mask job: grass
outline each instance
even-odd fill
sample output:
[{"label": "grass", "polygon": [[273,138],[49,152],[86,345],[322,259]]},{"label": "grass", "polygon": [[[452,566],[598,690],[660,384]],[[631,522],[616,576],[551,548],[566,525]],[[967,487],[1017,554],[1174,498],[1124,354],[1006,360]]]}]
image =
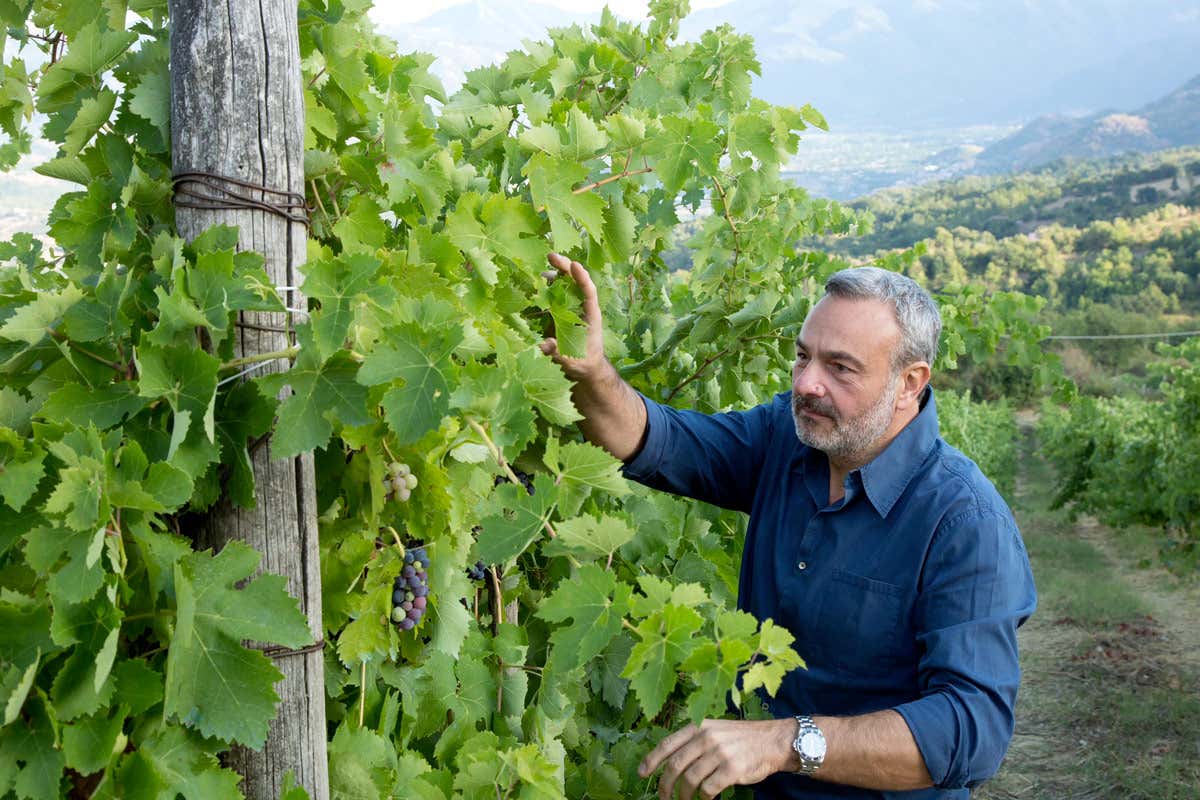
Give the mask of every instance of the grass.
[{"label": "grass", "polygon": [[1055,478],[1036,454],[1029,429],[1025,429],[1018,494],[1013,503],[1032,562],[1039,593],[1039,611],[1020,633],[1024,679],[1017,711],[1017,734],[999,774],[972,795],[977,800],[1107,800],[1196,800],[1200,795],[1200,667],[1200,589],[1194,581],[1184,583],[1157,567],[1139,569],[1138,563],[1157,552],[1157,534],[1145,529],[1115,531],[1049,507]]}]

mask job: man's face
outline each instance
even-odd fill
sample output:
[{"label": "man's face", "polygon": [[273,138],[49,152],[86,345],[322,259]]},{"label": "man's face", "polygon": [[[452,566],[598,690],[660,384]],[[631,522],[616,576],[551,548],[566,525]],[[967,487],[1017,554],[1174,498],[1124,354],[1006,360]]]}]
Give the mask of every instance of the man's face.
[{"label": "man's face", "polygon": [[796,432],[802,442],[835,458],[845,458],[870,451],[891,425],[895,414],[897,382],[890,358],[900,334],[892,309],[884,302],[826,296],[809,313],[797,340],[797,357],[793,369],[792,401]]}]

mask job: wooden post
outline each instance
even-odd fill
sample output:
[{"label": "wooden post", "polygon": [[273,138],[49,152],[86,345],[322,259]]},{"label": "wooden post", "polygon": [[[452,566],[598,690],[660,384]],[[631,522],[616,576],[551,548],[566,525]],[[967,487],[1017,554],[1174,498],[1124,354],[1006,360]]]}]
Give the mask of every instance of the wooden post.
[{"label": "wooden post", "polygon": [[[303,196],[303,148],[304,116],[295,0],[170,0],[172,148],[174,173],[203,172]],[[311,455],[273,462],[265,445],[253,453],[258,505],[248,512],[223,505],[212,514],[197,540],[218,548],[236,538],[263,553],[262,569],[287,577],[289,591],[298,598],[316,640],[322,639],[320,574],[313,461]],[[242,789],[249,798],[277,798],[284,773],[291,771],[313,800],[329,798],[323,654],[319,651],[272,655],[285,678],[276,688],[283,700],[261,753],[236,746],[226,761],[244,777]],[[305,225],[278,214],[253,208],[215,209],[180,207],[176,214],[178,232],[190,240],[215,223],[239,226],[239,248],[264,254],[267,274],[279,287],[297,287],[306,250]],[[243,313],[237,343],[241,357],[276,351],[291,345],[287,332],[272,330],[288,327],[288,315]],[[296,292],[282,294],[290,308],[305,309],[305,299]],[[240,189],[255,199],[276,202],[278,195]],[[286,369],[286,362],[267,363],[257,374]]]}]

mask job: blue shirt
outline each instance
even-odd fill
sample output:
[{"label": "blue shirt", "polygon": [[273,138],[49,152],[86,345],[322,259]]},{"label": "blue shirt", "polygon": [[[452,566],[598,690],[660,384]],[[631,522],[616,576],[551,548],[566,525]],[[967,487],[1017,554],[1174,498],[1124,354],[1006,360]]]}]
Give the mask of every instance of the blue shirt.
[{"label": "blue shirt", "polygon": [[748,411],[708,415],[666,407],[645,398],[649,426],[642,448],[624,467],[626,476],[646,485],[751,514],[741,568],[738,605],[761,620],[771,618],[791,631],[808,669],[792,671],[768,706],[774,717],[803,714],[846,716],[893,708],[908,724],[936,788],[912,792],[881,792],[827,783],[792,774],[775,774],[759,785],[758,798],[884,798],[966,800],[970,788],[996,773],[1011,738],[1019,676],[1016,630],[1035,610],[1036,593],[1026,552],[1009,507],[972,461],[940,438],[933,392],[929,390],[919,413],[873,461],[846,476],[844,499],[829,504],[829,466],[826,454],[802,444],[796,435],[788,391]]}]

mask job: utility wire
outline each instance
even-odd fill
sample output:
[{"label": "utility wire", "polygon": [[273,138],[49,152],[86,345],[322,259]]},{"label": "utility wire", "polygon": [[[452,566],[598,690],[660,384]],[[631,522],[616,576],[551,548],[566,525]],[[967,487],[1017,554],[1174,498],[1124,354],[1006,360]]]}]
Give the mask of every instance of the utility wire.
[{"label": "utility wire", "polygon": [[1054,335],[1046,337],[1038,341],[1063,340],[1109,340],[1163,338],[1180,337],[1200,336],[1200,331],[1182,331],[1180,332],[1146,333],[1140,334],[1081,335]]}]

